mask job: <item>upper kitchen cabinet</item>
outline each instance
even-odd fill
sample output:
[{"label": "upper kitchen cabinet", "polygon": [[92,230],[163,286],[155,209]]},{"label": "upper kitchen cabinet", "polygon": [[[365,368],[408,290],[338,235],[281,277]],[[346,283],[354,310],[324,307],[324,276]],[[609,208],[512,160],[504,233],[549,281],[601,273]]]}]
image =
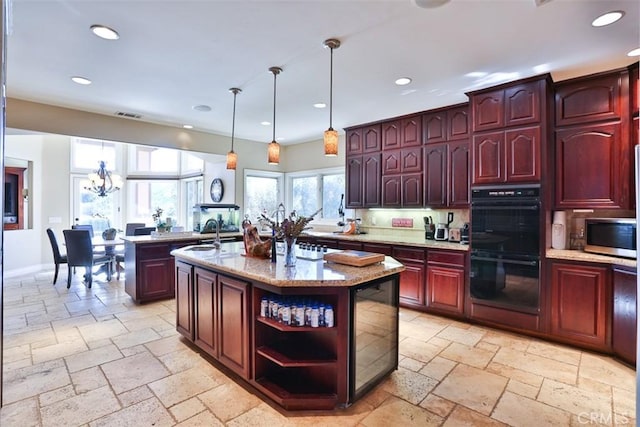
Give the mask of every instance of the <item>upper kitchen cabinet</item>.
[{"label": "upper kitchen cabinet", "polygon": [[467,139],[469,136],[469,108],[468,103],[460,106],[454,107],[447,111],[447,138],[449,141],[463,139]]},{"label": "upper kitchen cabinet", "polygon": [[628,98],[629,94],[629,72],[627,68],[606,73],[602,73],[561,82],[556,85],[555,105],[556,109],[555,146],[555,208],[560,209],[600,208],[615,209],[630,209],[633,203],[631,191],[633,181],[631,164],[633,160],[631,147],[630,112],[632,105]]},{"label": "upper kitchen cabinet", "polygon": [[561,82],[556,85],[555,97],[556,127],[608,120],[621,120],[624,111],[628,108],[626,104],[627,97],[622,95],[628,93],[628,72],[615,72],[615,73],[571,80],[567,82]]},{"label": "upper kitchen cabinet", "polygon": [[381,149],[381,125],[373,125],[362,128],[362,152],[365,153],[379,152]]},{"label": "upper kitchen cabinet", "polygon": [[640,98],[639,89],[639,64],[640,63],[636,62],[629,67],[631,102],[631,113],[634,118],[638,118]]},{"label": "upper kitchen cabinet", "polygon": [[423,142],[426,144],[435,143],[439,143],[454,140],[469,138],[469,105],[465,103],[442,109],[434,110],[423,114],[422,121]]},{"label": "upper kitchen cabinet", "polygon": [[387,122],[381,123],[382,145],[382,150],[394,150],[403,147],[413,147],[422,145],[422,124],[420,116],[413,116]]},{"label": "upper kitchen cabinet", "polygon": [[346,179],[346,206],[349,208],[378,207],[381,205],[381,155],[379,152],[355,156],[347,156]]},{"label": "upper kitchen cabinet", "polygon": [[447,134],[446,111],[441,110],[435,112],[424,114],[422,119],[423,141],[426,144],[443,142],[447,140]]},{"label": "upper kitchen cabinet", "polygon": [[351,129],[347,130],[345,134],[346,146],[346,155],[358,154],[362,154],[362,128]]},{"label": "upper kitchen cabinet", "polygon": [[543,174],[546,156],[546,144],[548,132],[547,122],[550,118],[549,107],[551,80],[548,74],[470,93],[470,99],[473,135],[472,140],[472,177],[471,181],[473,185],[512,183],[539,183]]}]

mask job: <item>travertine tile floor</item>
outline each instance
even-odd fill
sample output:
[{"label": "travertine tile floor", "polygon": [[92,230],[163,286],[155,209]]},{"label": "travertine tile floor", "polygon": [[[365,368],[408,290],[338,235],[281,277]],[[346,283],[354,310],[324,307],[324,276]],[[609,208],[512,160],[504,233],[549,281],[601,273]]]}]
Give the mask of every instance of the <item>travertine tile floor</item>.
[{"label": "travertine tile floor", "polygon": [[4,281],[4,406],[0,411],[0,425],[7,426],[253,426],[471,426],[494,425],[535,426],[635,425],[635,371],[607,357],[529,338],[401,309],[400,368],[367,396],[348,409],[327,413],[288,413],[274,408],[224,375],[184,343],[174,328],[174,300],[136,306],[124,291],[124,282],[95,280],[93,289],[86,289],[77,274],[70,290],[66,290],[64,271],[56,286],[51,285],[52,271]]}]

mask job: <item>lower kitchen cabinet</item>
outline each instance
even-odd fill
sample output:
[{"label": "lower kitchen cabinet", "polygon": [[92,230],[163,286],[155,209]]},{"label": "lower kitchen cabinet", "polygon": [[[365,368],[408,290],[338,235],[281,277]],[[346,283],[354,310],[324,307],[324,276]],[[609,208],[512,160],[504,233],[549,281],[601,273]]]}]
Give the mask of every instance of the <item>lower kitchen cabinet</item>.
[{"label": "lower kitchen cabinet", "polygon": [[178,248],[199,243],[198,240],[188,241],[131,243],[125,241],[125,291],[137,303],[143,303],[148,301],[175,298],[174,258],[169,253]]},{"label": "lower kitchen cabinet", "polygon": [[248,283],[181,262],[177,262],[177,279],[176,283],[177,293],[177,328],[180,333],[209,355],[247,380],[250,374],[250,349],[249,345],[250,329],[249,323],[250,307],[250,287]]},{"label": "lower kitchen cabinet", "polygon": [[406,306],[424,308],[425,304],[426,265],[425,260],[425,251],[421,249],[405,247],[393,247],[392,256],[398,261],[405,265],[405,270],[400,273],[400,303]]},{"label": "lower kitchen cabinet", "polygon": [[609,300],[610,268],[591,265],[553,262],[551,273],[551,335],[559,339],[604,352],[609,350],[608,326],[607,317],[609,313],[607,304]]},{"label": "lower kitchen cabinet", "polygon": [[192,284],[193,270],[193,266],[184,262],[176,261],[176,287],[175,291],[176,305],[176,327],[178,332],[191,341],[194,341],[193,308],[193,288]]},{"label": "lower kitchen cabinet", "polygon": [[635,271],[630,269],[624,269],[620,267],[614,267],[613,272],[613,295],[612,330],[612,345],[613,353],[621,359],[635,366],[636,360],[637,326],[637,275]]},{"label": "lower kitchen cabinet", "polygon": [[465,253],[429,250],[427,257],[427,306],[430,311],[462,317],[464,315]]}]

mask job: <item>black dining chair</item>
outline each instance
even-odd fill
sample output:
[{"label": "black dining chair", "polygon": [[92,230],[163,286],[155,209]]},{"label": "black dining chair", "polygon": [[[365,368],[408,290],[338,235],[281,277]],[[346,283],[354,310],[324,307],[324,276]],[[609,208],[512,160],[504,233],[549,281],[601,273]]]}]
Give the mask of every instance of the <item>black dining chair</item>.
[{"label": "black dining chair", "polygon": [[92,238],[94,237],[94,233],[93,226],[90,224],[74,224],[73,226],[72,224],[72,229],[76,230],[88,230],[90,233],[90,237]]},{"label": "black dining chair", "polygon": [[[116,250],[115,255],[115,259],[116,277],[118,281],[120,278],[120,272],[124,268],[120,265],[125,262],[124,250]],[[125,229],[125,236],[131,236],[135,235],[135,230],[139,228],[144,228],[146,224],[144,223],[127,223]]]},{"label": "black dining chair", "polygon": [[102,255],[94,254],[92,244],[90,232],[86,229],[73,229],[69,230],[63,230],[67,251],[68,276],[67,283],[67,288],[71,287],[72,267],[85,267],[85,280],[89,289],[92,285],[93,267],[102,263],[105,266],[107,274],[107,280],[111,281],[111,264],[113,260],[113,255]]},{"label": "black dining chair", "polygon": [[58,277],[59,269],[60,264],[67,264],[67,255],[60,252],[59,246],[57,242],[57,239],[54,232],[50,227],[46,230],[52,249],[55,266],[55,270],[54,274],[53,283],[55,286]]}]

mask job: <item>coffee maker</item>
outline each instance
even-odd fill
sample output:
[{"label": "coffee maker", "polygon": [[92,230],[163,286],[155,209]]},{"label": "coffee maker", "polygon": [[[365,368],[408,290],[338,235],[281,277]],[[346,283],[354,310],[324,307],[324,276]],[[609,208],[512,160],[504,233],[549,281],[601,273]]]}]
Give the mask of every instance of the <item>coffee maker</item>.
[{"label": "coffee maker", "polygon": [[435,240],[444,241],[448,240],[449,236],[449,227],[453,220],[453,212],[448,212],[447,217],[447,223],[437,223],[435,230]]},{"label": "coffee maker", "polygon": [[425,231],[425,239],[428,240],[433,240],[435,236],[435,225],[431,216],[427,216],[423,217],[424,221]]}]

